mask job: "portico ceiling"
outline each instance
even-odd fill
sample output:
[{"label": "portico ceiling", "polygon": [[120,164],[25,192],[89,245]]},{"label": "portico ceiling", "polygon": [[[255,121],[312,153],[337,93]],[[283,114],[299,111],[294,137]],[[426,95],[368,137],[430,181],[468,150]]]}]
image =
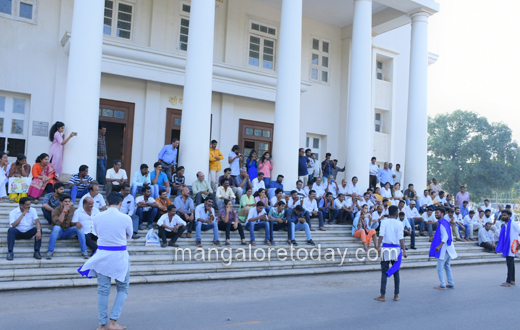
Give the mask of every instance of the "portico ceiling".
[{"label": "portico ceiling", "polygon": [[[353,16],[354,0],[303,0],[303,16],[319,21],[328,23],[341,28],[352,24],[353,20]],[[282,0],[253,0],[277,8],[281,8]],[[382,4],[373,1],[373,15],[384,10],[389,7]]]}]

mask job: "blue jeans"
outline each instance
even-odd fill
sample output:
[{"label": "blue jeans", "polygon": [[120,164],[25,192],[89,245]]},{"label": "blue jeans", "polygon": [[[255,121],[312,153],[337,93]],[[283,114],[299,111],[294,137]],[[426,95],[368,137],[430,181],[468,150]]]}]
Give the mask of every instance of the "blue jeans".
[{"label": "blue jeans", "polygon": [[415,220],[412,218],[408,218],[409,223],[411,227],[411,245],[409,246],[414,247],[415,245]]},{"label": "blue jeans", "polygon": [[296,222],[298,223],[291,222],[291,228],[290,232],[291,238],[293,241],[295,238],[295,231],[305,230],[305,231],[307,238],[308,241],[312,239],[311,237],[310,228],[308,224],[306,222],[304,223]]},{"label": "blue jeans", "polygon": [[324,220],[328,220],[328,223],[332,223],[337,217],[339,214],[339,210],[334,210],[331,215],[329,210],[321,210],[319,211],[323,214],[323,218]]},{"label": "blue jeans", "polygon": [[197,221],[196,226],[196,241],[201,241],[201,231],[207,231],[211,229],[213,229],[213,234],[214,236],[213,241],[218,241],[218,222],[214,221],[210,224],[202,223],[201,221]]},{"label": "blue jeans", "polygon": [[[131,188],[131,195],[135,198],[136,193],[142,193],[142,186],[132,185]],[[156,185],[152,185],[150,186],[151,190],[151,196],[155,198],[155,189]]]},{"label": "blue jeans", "polygon": [[290,237],[290,228],[287,223],[279,223],[276,221],[269,221],[270,231],[270,236],[271,242],[274,242],[274,235],[273,231],[277,231],[284,228],[287,228],[288,232],[288,240]]},{"label": "blue jeans", "polygon": [[311,213],[309,212],[305,212],[305,215],[306,221],[311,229],[312,227],[310,219],[312,218],[316,218],[317,217],[319,221],[319,227],[324,227],[324,222],[323,213],[319,211],[318,211],[316,216],[311,215]]},{"label": "blue jeans", "polygon": [[47,210],[46,209],[42,207],[42,212],[49,225],[52,225],[52,212]]},{"label": "blue jeans", "polygon": [[[463,225],[463,226],[465,229],[465,233],[464,238],[467,239],[468,239],[470,231],[470,226],[468,223],[467,225]],[[461,226],[457,224],[456,226],[457,226],[459,233],[459,235],[462,239],[461,231],[460,233],[461,227]]]},{"label": "blue jeans", "polygon": [[152,197],[156,199],[159,197],[159,190],[161,189],[165,189],[167,192],[167,197],[170,198],[171,194],[171,188],[170,186],[167,190],[166,186],[160,186],[156,184],[154,185],[152,185]]},{"label": "blue jeans", "polygon": [[248,222],[246,226],[246,230],[247,228],[250,232],[250,235],[251,241],[255,241],[255,237],[254,232],[263,228],[265,231],[265,241],[269,241],[270,239],[270,227],[269,222],[262,222],[256,223]]},{"label": "blue jeans", "polygon": [[447,251],[446,251],[444,260],[439,259],[437,265],[437,270],[440,281],[440,287],[445,288],[446,286],[444,273],[444,269],[446,271],[446,275],[449,287],[450,286],[454,286],[454,282],[451,270],[450,261],[450,256]]},{"label": "blue jeans", "polygon": [[[98,308],[99,322],[101,326],[108,323],[107,315],[108,309],[108,298],[110,293],[111,283],[111,278],[104,275],[97,273],[98,289]],[[110,316],[110,319],[114,320],[118,320],[127,297],[129,289],[129,268],[125,278],[123,282],[115,280],[116,283],[117,293],[112,309]]]},{"label": "blue jeans", "polygon": [[80,192],[78,186],[73,186],[70,190],[71,202],[74,203],[77,197],[81,198],[82,197],[88,193],[88,190],[89,186],[86,187],[82,190]]},{"label": "blue jeans", "polygon": [[107,158],[99,158],[97,161],[97,181],[100,185],[104,185],[106,172],[107,166]]},{"label": "blue jeans", "polygon": [[75,227],[71,227],[67,229],[63,229],[59,226],[53,226],[50,236],[48,250],[50,252],[54,252],[56,240],[61,239],[68,239],[72,238],[77,235],[81,248],[81,252],[85,252],[87,250],[86,241],[83,229],[78,229]]},{"label": "blue jeans", "polygon": [[155,219],[157,212],[158,208],[152,208],[148,211],[143,211],[143,207],[137,207],[135,213],[139,219],[139,224],[147,223],[150,227],[152,224],[154,219]]}]

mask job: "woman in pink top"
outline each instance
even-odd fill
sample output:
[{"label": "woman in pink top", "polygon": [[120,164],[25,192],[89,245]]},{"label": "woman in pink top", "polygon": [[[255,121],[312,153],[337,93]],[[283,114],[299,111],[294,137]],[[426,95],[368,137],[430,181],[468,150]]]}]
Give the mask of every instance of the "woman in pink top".
[{"label": "woman in pink top", "polygon": [[271,174],[271,170],[273,169],[273,165],[270,154],[269,152],[265,152],[262,156],[258,167],[259,172],[265,173],[264,174],[264,178],[263,180],[267,189],[269,189],[270,180]]},{"label": "woman in pink top", "polygon": [[268,213],[270,209],[270,207],[268,207],[269,203],[268,199],[266,195],[267,190],[261,188],[254,194],[255,198],[255,203],[259,202],[260,201],[264,203],[265,207],[266,213]]},{"label": "woman in pink top", "polygon": [[71,133],[68,138],[64,140],[63,131],[64,133],[65,125],[63,122],[58,121],[51,127],[49,135],[49,139],[52,143],[49,152],[49,159],[55,170],[55,174],[58,175],[62,173],[62,167],[63,147],[71,138],[78,133],[72,132]]}]

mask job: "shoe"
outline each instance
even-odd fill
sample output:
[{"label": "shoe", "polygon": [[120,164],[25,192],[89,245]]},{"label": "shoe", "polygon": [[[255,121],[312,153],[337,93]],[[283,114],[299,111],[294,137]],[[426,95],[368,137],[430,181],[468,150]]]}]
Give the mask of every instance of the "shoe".
[{"label": "shoe", "polygon": [[319,230],[321,231],[325,231],[327,230],[323,227],[319,227]]},{"label": "shoe", "polygon": [[229,242],[225,242],[225,246],[230,246],[231,244]]},{"label": "shoe", "polygon": [[294,240],[292,240],[291,243],[292,245],[297,246],[298,246],[298,243]]},{"label": "shoe", "polygon": [[184,238],[186,238],[187,237],[185,233],[184,233],[179,237]]},{"label": "shoe", "polygon": [[147,227],[148,229],[152,229],[152,224],[148,224]]},{"label": "shoe", "polygon": [[220,242],[221,241],[216,240],[218,241],[214,241],[213,244],[214,246],[221,247],[222,246]]},{"label": "shoe", "polygon": [[315,244],[312,239],[307,241],[307,245],[315,246]]},{"label": "shoe", "polygon": [[167,247],[167,243],[161,243],[161,246],[162,248],[166,248]]},{"label": "shoe", "polygon": [[271,240],[271,244],[272,246],[276,246],[276,244],[274,240]]},{"label": "shoe", "polygon": [[36,259],[40,259],[42,258],[40,253],[39,251],[35,251],[34,254],[34,258]]},{"label": "shoe", "polygon": [[287,245],[292,245],[292,241],[290,240],[288,240],[287,243]]},{"label": "shoe", "polygon": [[198,247],[202,247],[201,241],[196,241],[196,246]]},{"label": "shoe", "polygon": [[314,228],[310,228],[310,231],[315,231],[315,229]]},{"label": "shoe", "polygon": [[417,248],[414,246],[410,246],[410,249],[416,250]]},{"label": "shoe", "polygon": [[81,255],[83,258],[84,259],[89,259],[90,257],[87,251],[85,251],[81,253]]},{"label": "shoe", "polygon": [[177,244],[170,241],[169,243],[168,241],[168,246],[177,247],[179,246]]},{"label": "shoe", "polygon": [[9,260],[13,260],[14,256],[14,253],[12,252],[8,252],[7,258],[5,259]]},{"label": "shoe", "polygon": [[48,250],[45,256],[45,257],[47,260],[51,260],[53,256],[53,252],[49,251]]},{"label": "shoe", "polygon": [[132,235],[132,239],[139,239],[141,236],[135,233]]},{"label": "shoe", "polygon": [[140,225],[139,226],[139,230],[144,230],[144,228],[145,228],[143,224],[142,224]]},{"label": "shoe", "polygon": [[408,250],[408,247],[405,246],[405,250]]}]

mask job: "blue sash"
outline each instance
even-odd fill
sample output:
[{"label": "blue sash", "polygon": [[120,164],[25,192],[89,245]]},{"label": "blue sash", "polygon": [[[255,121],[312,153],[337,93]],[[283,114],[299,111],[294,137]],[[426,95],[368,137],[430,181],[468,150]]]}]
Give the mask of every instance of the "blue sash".
[{"label": "blue sash", "polygon": [[[436,231],[433,239],[431,245],[429,253],[429,257],[433,257],[438,258],[440,257],[440,250],[436,252],[435,248],[442,242],[441,235],[441,231],[439,226]],[[450,225],[447,220],[443,219],[439,220],[438,223],[445,228],[448,236],[448,240],[446,244],[449,246],[452,244],[452,234]]]},{"label": "blue sash", "polygon": [[[403,255],[402,250],[401,248],[397,259],[394,263],[389,269],[386,273],[388,277],[390,277],[396,272],[400,269],[401,264]],[[393,244],[383,243],[382,247],[396,248],[400,248],[400,246],[398,245]]]},{"label": "blue sash", "polygon": [[508,226],[504,225],[502,226],[498,243],[495,250],[496,253],[501,253],[505,257],[509,256],[510,247],[509,246],[510,239],[511,225],[512,222],[510,218],[507,225]]}]

